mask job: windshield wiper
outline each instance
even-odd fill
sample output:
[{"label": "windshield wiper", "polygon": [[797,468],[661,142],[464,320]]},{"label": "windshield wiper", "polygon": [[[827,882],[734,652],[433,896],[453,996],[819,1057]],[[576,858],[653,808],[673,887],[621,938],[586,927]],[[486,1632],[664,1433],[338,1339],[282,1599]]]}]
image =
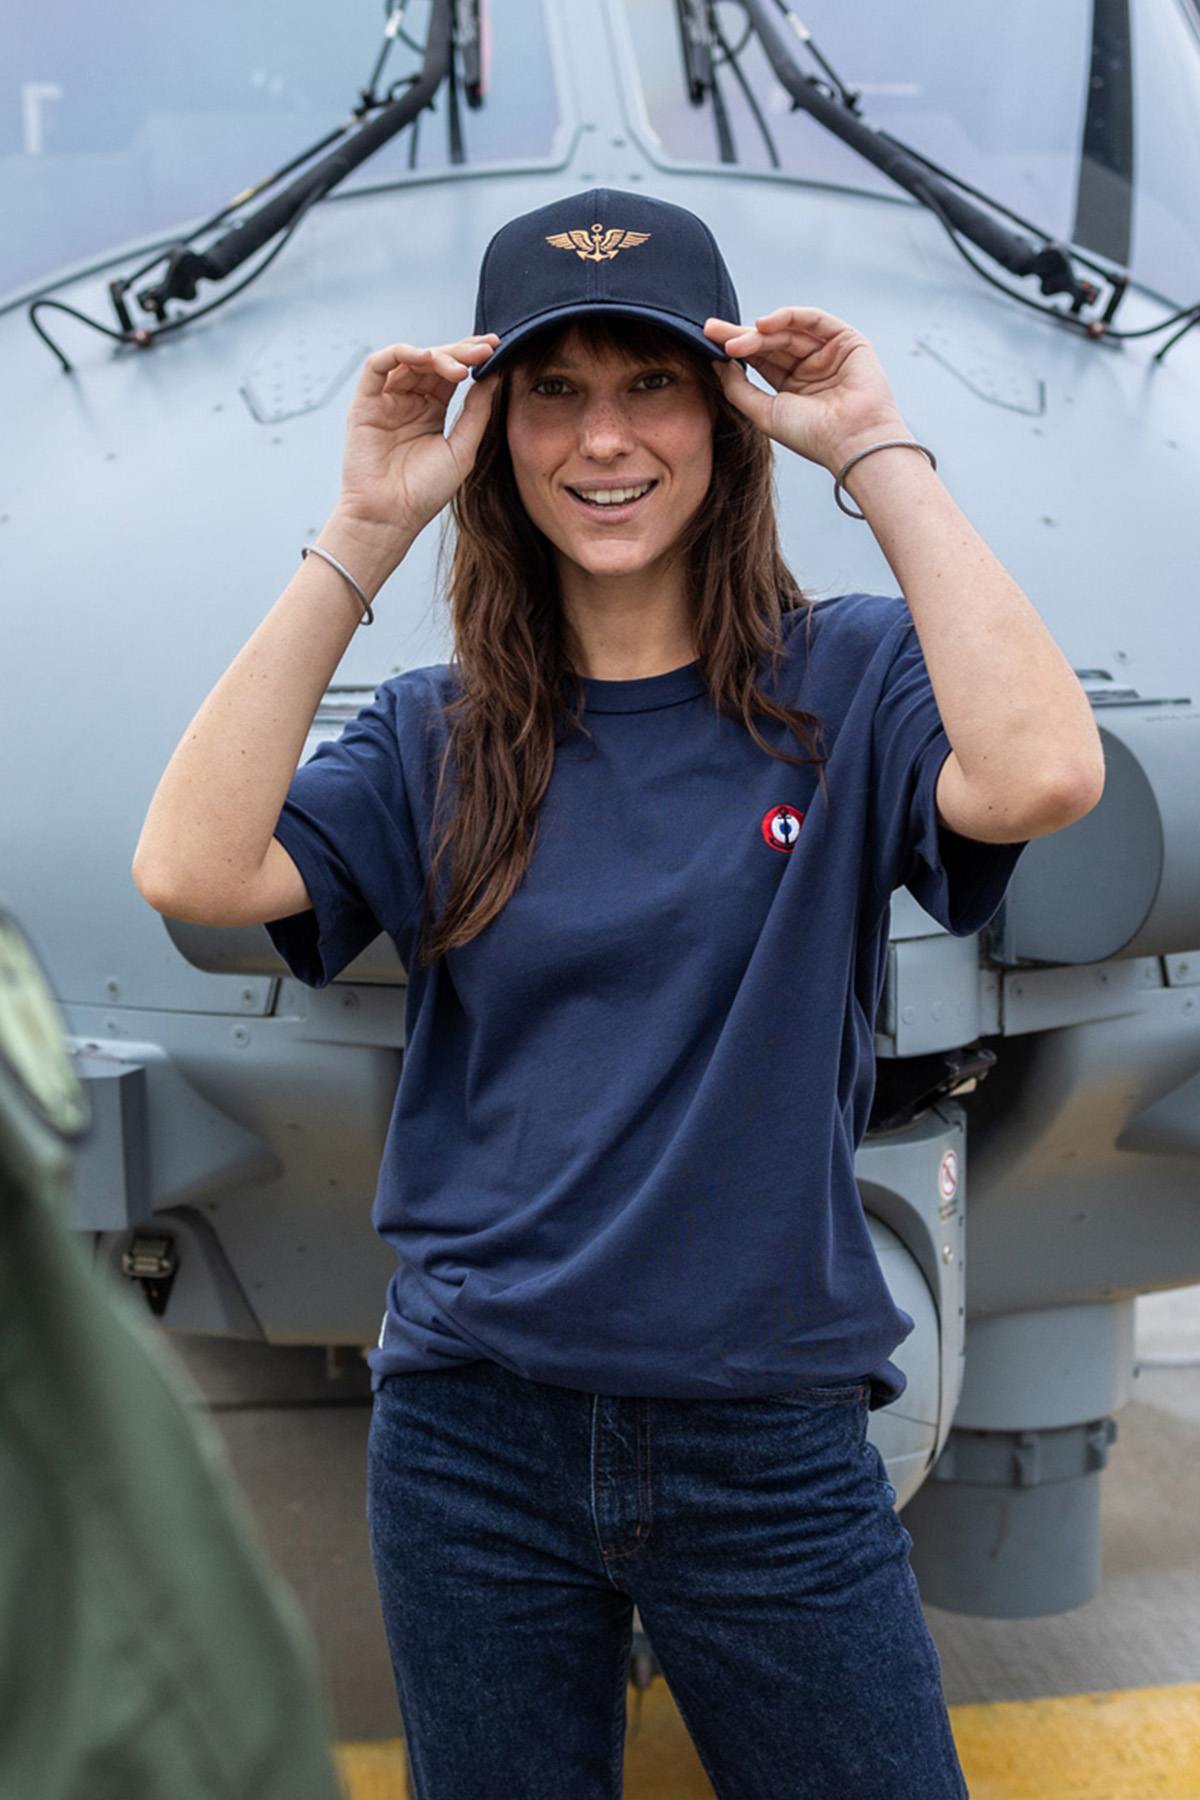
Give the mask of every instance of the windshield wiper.
[{"label": "windshield wiper", "polygon": [[[403,95],[385,105],[377,118],[362,125],[353,137],[308,170],[243,223],[234,226],[201,253],[180,245],[169,253],[167,274],[161,282],[139,291],[138,304],[162,321],[165,306],[169,299],[194,299],[197,279],[223,280],[256,250],[288,226],[407,125],[430,103],[447,74],[451,58],[451,0],[435,0],[430,18],[422,68]],[[373,86],[399,27],[404,7],[393,7],[385,31],[385,42],[370,83],[352,117],[357,118],[376,104]],[[132,326],[120,296],[137,275],[110,287],[114,304],[127,330]]]},{"label": "windshield wiper", "polygon": [[[72,364],[37,321],[39,308],[61,309],[113,338],[147,348],[163,335],[179,329],[230,300],[256,279],[284,247],[308,210],[411,122],[415,132],[419,115],[433,100],[443,82],[448,82],[450,155],[453,162],[465,161],[458,112],[458,86],[454,65],[455,40],[463,52],[463,84],[469,105],[478,109],[486,93],[480,49],[479,0],[433,0],[420,72],[393,84],[384,100],[374,90],[392,43],[397,36],[420,51],[400,30],[407,0],[391,5],[385,28],[385,39],[369,81],[347,121],[264,180],[236,195],[230,203],[132,274],[108,282],[108,292],[121,329],[114,331],[62,302],[41,295],[27,308],[31,324],[69,373]],[[166,320],[165,306],[171,300],[193,300],[198,280],[223,281],[257,249],[282,231],[283,237],[246,280],[220,297],[180,318]],[[243,223],[235,224],[203,251],[191,248],[194,241],[357,125],[354,135],[303,173]],[[135,324],[124,297],[133,284],[165,257],[167,269],[162,279],[137,291],[138,304],[160,322],[155,330]],[[361,123],[372,110],[379,115],[368,123]],[[393,100],[392,96],[402,84],[406,91]]]},{"label": "windshield wiper", "polygon": [[[848,91],[813,45],[810,31],[778,0],[740,0],[753,24],[775,76],[791,96],[794,108],[800,108],[955,228],[1013,274],[1038,277],[1043,295],[1068,293],[1073,315],[1100,298],[1100,287],[1075,273],[1067,246],[1040,233],[1045,242],[1037,245],[980,209],[959,190],[967,187],[891,136],[867,124],[859,115],[857,93]],[[1080,260],[1104,275],[1114,288],[1102,324],[1092,322],[1096,336],[1112,318],[1129,279],[1127,271],[1109,271],[1076,252]],[[826,84],[800,70],[796,56],[799,42],[806,45],[829,74],[841,97],[831,98]],[[1015,219],[1015,215],[982,194],[987,204]],[[1034,233],[1039,228],[1018,220]]]},{"label": "windshield wiper", "polygon": [[[1171,347],[1200,322],[1200,301],[1179,309],[1150,326],[1125,332],[1110,325],[1130,282],[1129,269],[1099,263],[1074,246],[1060,242],[1018,214],[860,117],[858,91],[846,87],[815,43],[811,33],[783,0],[737,0],[771,67],[794,103],[935,213],[968,265],[1006,296],[1094,339],[1125,340],[1149,336],[1181,321],[1180,328],[1155,353],[1154,362],[1161,362]],[[773,169],[781,167],[778,154],[760,109],[754,105],[737,60],[748,38],[733,46],[724,41],[711,0],[676,0],[689,99],[698,106],[711,93],[723,163],[738,160],[714,73],[721,61],[732,63],[762,134]],[[1071,298],[1070,313],[1046,305],[996,279],[968,253],[957,232],[969,238],[1011,273],[1038,276],[1044,294],[1067,293]],[[1112,290],[1101,318],[1078,318],[1081,308],[1100,299],[1100,287],[1074,273],[1072,258],[1101,274]],[[971,195],[1042,241],[1032,244],[962,196]],[[805,74],[797,62],[797,44],[803,44],[829,78],[827,82]],[[1109,163],[1129,147],[1119,136],[1107,149]],[[720,61],[711,52],[714,40],[726,54]],[[1094,36],[1093,73],[1100,48]],[[1089,135],[1097,129],[1089,114]]]}]

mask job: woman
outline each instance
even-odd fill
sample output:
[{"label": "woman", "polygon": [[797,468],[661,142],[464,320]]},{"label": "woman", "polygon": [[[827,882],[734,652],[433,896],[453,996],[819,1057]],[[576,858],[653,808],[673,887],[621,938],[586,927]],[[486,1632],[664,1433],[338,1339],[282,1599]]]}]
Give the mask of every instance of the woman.
[{"label": "woman", "polygon": [[[1025,842],[1080,817],[1097,800],[1104,771],[1087,698],[1036,612],[959,512],[906,425],[868,341],[814,306],[784,306],[745,327],[720,250],[694,214],[646,196],[593,189],[510,221],[487,246],[472,336],[428,349],[399,342],[368,357],[350,410],[340,502],[283,595],[201,708],[163,776],[138,847],[137,884],[160,910],[216,924],[262,921],[296,976],[321,988],[385,929],[409,972],[404,1063],[376,1193],[374,1224],[398,1256],[373,1367],[368,1507],[372,1547],[416,1793],[423,1800],[543,1794],[586,1800],[619,1792],[634,1604],[721,1800],[959,1796],[966,1792],[902,1525],[866,1416],[904,1391],[890,1353],[914,1326],[883,1283],[853,1174],[868,1117],[891,891],[904,883],[951,933],[975,933],[994,915]],[[449,504],[457,529],[449,581],[454,660],[390,678],[344,732],[296,769],[308,726],[360,616],[421,530]],[[904,594],[808,603],[780,556],[771,492],[775,443],[846,480]],[[448,435],[445,409],[468,374],[476,378]]]}]

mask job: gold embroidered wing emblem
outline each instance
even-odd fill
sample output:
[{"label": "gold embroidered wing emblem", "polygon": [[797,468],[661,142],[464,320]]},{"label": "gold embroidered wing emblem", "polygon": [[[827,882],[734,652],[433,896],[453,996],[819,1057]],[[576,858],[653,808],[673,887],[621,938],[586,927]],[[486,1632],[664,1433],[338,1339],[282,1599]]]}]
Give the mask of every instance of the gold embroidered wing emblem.
[{"label": "gold embroidered wing emblem", "polygon": [[650,233],[611,228],[606,231],[601,223],[593,223],[590,233],[579,229],[548,235],[546,241],[554,247],[575,251],[581,259],[597,261],[613,259],[621,250],[639,245],[649,239]]}]

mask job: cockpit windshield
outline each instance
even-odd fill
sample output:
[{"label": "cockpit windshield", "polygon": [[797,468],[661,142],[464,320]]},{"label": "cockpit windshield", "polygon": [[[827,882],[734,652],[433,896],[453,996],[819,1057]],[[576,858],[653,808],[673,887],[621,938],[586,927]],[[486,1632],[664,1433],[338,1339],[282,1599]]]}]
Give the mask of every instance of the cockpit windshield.
[{"label": "cockpit windshield", "polygon": [[[963,6],[962,0],[927,0],[917,9],[894,0],[797,0],[797,11],[840,81],[861,94],[861,117],[1037,225],[1044,232],[1129,266],[1135,280],[1182,307],[1200,294],[1200,208],[1196,200],[1196,172],[1200,167],[1200,15],[1193,0],[1137,0],[1104,6],[1085,0],[1014,0],[1002,7]],[[722,162],[714,106],[690,104],[682,69],[680,30],[676,0],[624,0],[619,10],[627,78],[636,87],[646,147],[658,162],[712,165],[717,172],[773,172],[772,143],[781,177],[889,194],[915,205],[888,177],[790,101],[735,0],[717,0],[710,13],[761,113],[761,124],[718,40],[713,47],[716,75],[737,162]],[[802,73],[825,79],[819,61],[796,39]]]},{"label": "cockpit windshield", "polygon": [[[17,100],[0,153],[0,201],[10,225],[0,242],[0,295],[11,295],[69,266],[197,224],[322,141],[350,117],[377,65],[387,20],[397,27],[373,97],[397,98],[420,69],[435,0],[350,0],[332,11],[324,0],[210,0],[201,8],[136,4],[107,11],[102,28],[81,23],[64,0],[19,7],[7,34]],[[1032,222],[1039,232],[1098,255],[1177,308],[1193,303],[1200,288],[1200,218],[1193,172],[1200,167],[1200,0],[1015,0],[1001,10],[930,0],[914,11],[891,0],[804,0],[804,24],[835,77],[859,95],[860,118]],[[448,90],[340,183],[339,190],[443,179],[482,166],[557,166],[576,121],[564,84],[586,97],[588,72],[560,67],[558,8],[594,6],[597,41],[613,34],[630,128],[654,164],[881,193],[912,207],[919,203],[790,98],[771,67],[738,0],[495,0],[487,8],[487,96],[481,108],[458,107],[465,161],[456,165],[449,150]],[[680,18],[687,11],[711,31],[719,101],[689,102]],[[821,60],[796,38],[797,68],[829,83]]]}]

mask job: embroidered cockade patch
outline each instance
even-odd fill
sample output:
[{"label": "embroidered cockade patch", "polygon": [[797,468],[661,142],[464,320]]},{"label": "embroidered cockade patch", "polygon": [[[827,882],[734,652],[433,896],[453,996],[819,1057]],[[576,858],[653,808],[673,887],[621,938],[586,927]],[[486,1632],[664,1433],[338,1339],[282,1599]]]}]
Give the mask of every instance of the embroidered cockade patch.
[{"label": "embroidered cockade patch", "polygon": [[805,814],[788,804],[780,804],[768,810],[763,817],[761,829],[765,841],[774,848],[785,853],[790,853],[798,839]]}]

